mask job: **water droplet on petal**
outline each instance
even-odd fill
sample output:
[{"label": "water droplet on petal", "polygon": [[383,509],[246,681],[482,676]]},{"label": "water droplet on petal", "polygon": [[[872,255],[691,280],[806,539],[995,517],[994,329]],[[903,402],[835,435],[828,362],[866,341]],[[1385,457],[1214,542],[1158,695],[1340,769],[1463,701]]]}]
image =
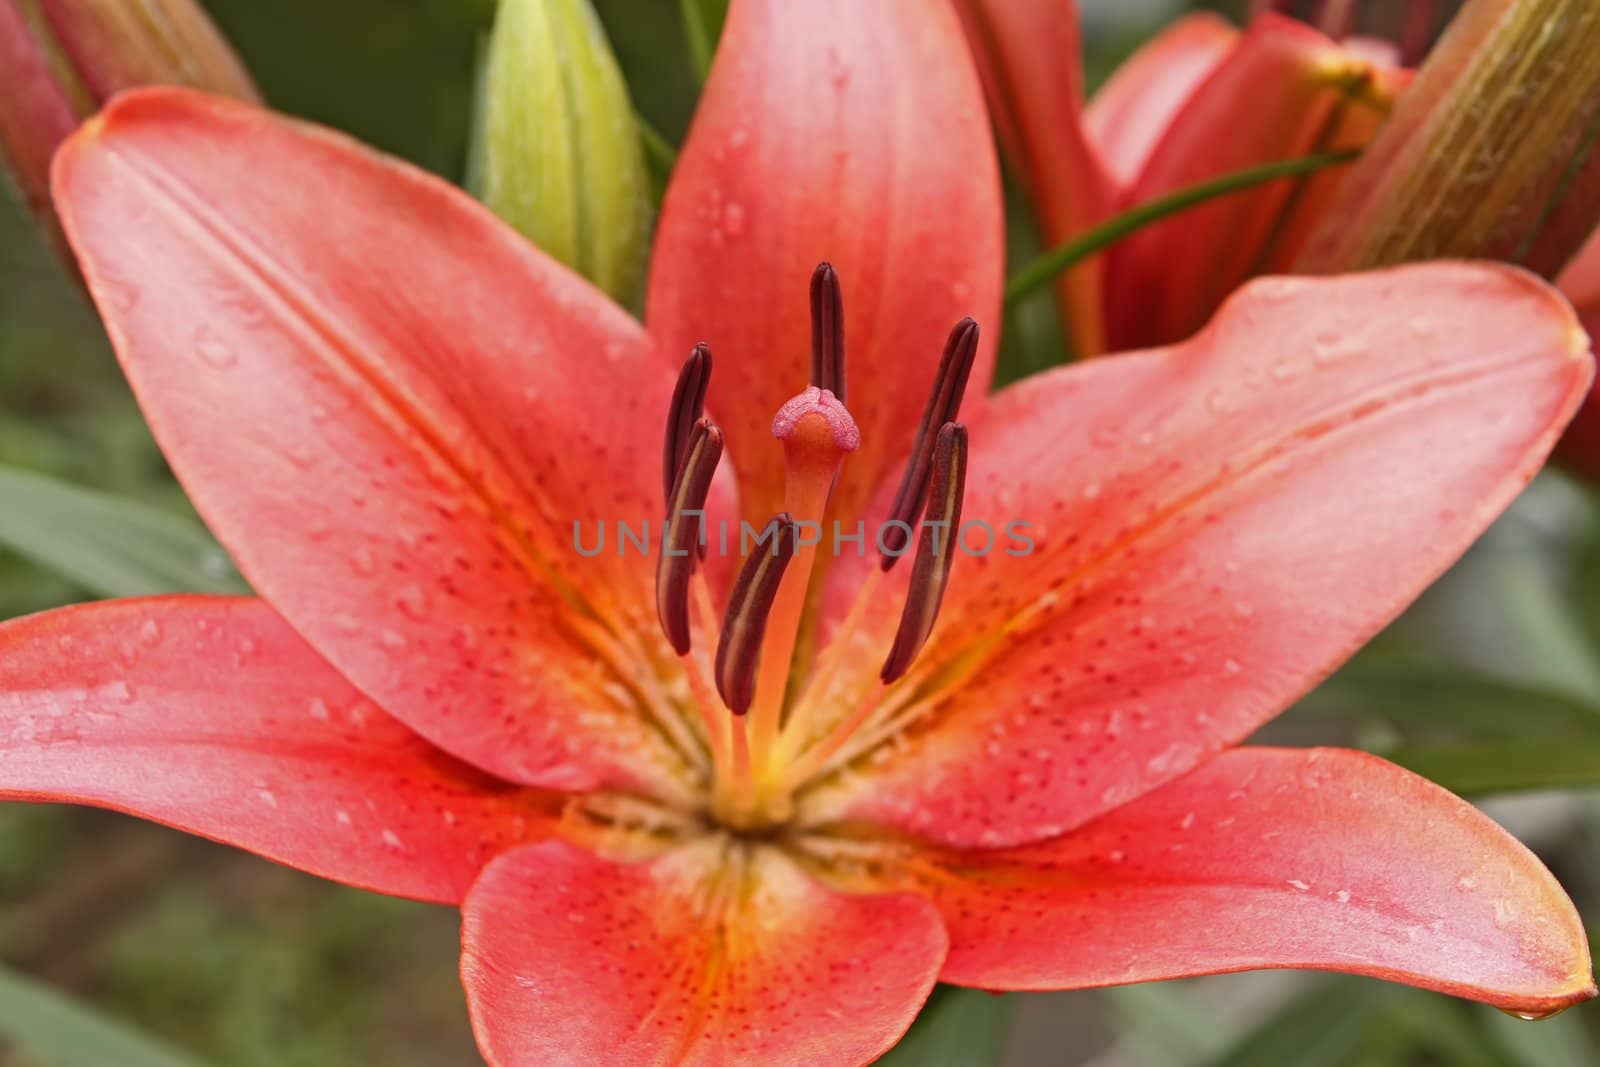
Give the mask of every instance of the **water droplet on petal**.
[{"label": "water droplet on petal", "polygon": [[194,346],[196,354],[207,364],[218,369],[223,369],[233,366],[237,361],[237,354],[231,345],[208,325],[201,325],[194,333]]}]

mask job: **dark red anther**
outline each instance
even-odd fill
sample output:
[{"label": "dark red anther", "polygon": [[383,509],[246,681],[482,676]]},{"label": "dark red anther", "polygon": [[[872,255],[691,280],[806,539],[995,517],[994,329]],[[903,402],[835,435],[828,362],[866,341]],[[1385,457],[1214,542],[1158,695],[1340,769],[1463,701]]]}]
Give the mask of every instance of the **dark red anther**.
[{"label": "dark red anther", "polygon": [[788,513],[780,513],[770,521],[740,570],[729,598],[716,656],[715,682],[722,699],[735,714],[745,715],[753,701],[761,650],[770,615],[785,571],[798,550],[798,525]]},{"label": "dark red anther", "polygon": [[811,283],[812,345],[812,364],[811,383],[818,388],[828,390],[843,403],[846,399],[846,386],[843,307],[841,287],[837,273],[831,264],[824,262],[816,268]]},{"label": "dark red anther", "polygon": [[685,457],[669,499],[666,533],[658,564],[656,589],[658,616],[665,635],[679,656],[687,654],[691,646],[689,618],[689,589],[704,526],[704,507],[711,483],[723,451],[723,438],[720,430],[706,417],[695,423],[687,445]]},{"label": "dark red anther", "polygon": [[940,429],[934,451],[932,483],[921,536],[914,562],[907,599],[892,648],[879,675],[886,685],[900,678],[913,662],[931,634],[941,606],[958,546],[968,449],[968,434],[962,423],[949,422]]},{"label": "dark red anther", "polygon": [[680,371],[667,417],[663,458],[664,500],[670,505],[679,470],[685,458],[696,423],[702,416],[712,368],[711,352],[705,343],[696,345]]},{"label": "dark red anther", "polygon": [[880,537],[882,570],[888,571],[910,543],[910,524],[925,502],[932,467],[936,440],[941,427],[957,418],[979,345],[980,328],[972,318],[966,318],[956,325],[948,340],[922,420],[919,426],[906,471]]}]

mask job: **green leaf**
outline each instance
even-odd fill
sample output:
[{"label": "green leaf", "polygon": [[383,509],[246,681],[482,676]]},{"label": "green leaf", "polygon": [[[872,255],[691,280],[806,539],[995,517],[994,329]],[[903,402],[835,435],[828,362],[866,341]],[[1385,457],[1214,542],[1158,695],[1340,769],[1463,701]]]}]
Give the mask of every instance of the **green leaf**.
[{"label": "green leaf", "polygon": [[1486,1028],[1511,1062],[1521,1067],[1591,1067],[1600,1062],[1600,1048],[1587,1031],[1579,1014],[1570,1013],[1539,1021],[1528,1021],[1508,1016],[1492,1009],[1483,1008],[1481,1012]]},{"label": "green leaf", "polygon": [[680,18],[689,52],[691,66],[698,81],[703,83],[708,76],[730,0],[679,0]]},{"label": "green leaf", "polygon": [[0,966],[0,1035],[27,1057],[45,1067],[199,1067],[200,1061],[167,1047],[93,1011],[44,986],[9,969]]},{"label": "green leaf", "polygon": [[1295,706],[1294,714],[1316,718],[1381,719],[1407,730],[1447,731],[1470,738],[1499,737],[1527,738],[1530,734],[1587,733],[1600,737],[1600,709],[1574,696],[1542,687],[1484,675],[1454,664],[1432,661],[1359,657]]},{"label": "green leaf", "polygon": [[1015,999],[975,990],[941,986],[937,988],[911,1029],[898,1045],[877,1061],[878,1067],[986,1067],[996,1062],[1009,1027]]},{"label": "green leaf", "polygon": [[1405,990],[1393,999],[1385,1016],[1385,1028],[1400,1039],[1406,1053],[1396,1061],[1402,1063],[1435,1062],[1457,1067],[1515,1067],[1502,1053],[1494,1041],[1488,1040],[1475,1023],[1478,1016],[1472,1009],[1479,1006],[1427,992]]},{"label": "green leaf", "polygon": [[1377,1014],[1392,989],[1375,980],[1343,977],[1318,982],[1313,989],[1292,999],[1270,1018],[1210,1061],[1216,1067],[1278,1067],[1290,1063],[1298,1067],[1337,1067],[1345,1062],[1362,1042],[1366,1025]]},{"label": "green leaf", "polygon": [[1213,199],[1289,177],[1309,174],[1331,166],[1347,163],[1357,158],[1360,150],[1346,150],[1277,161],[1245,169],[1191,185],[1134,207],[1059,245],[1018,269],[1007,282],[1004,301],[1009,306],[1050,284],[1058,275],[1146,225]]},{"label": "green leaf", "polygon": [[1103,989],[1101,994],[1115,1005],[1121,1039],[1148,1067],[1185,1067],[1192,1064],[1202,1064],[1231,1042],[1236,1029],[1227,1017],[1191,1004],[1181,985],[1170,983],[1147,983]]},{"label": "green leaf", "polygon": [[503,0],[491,36],[483,97],[482,138],[475,169],[486,205],[545,251],[585,276],[625,306],[633,306],[645,265],[652,199],[641,139],[623,76],[590,0]]},{"label": "green leaf", "polygon": [[196,523],[124,498],[76,487],[28,472],[0,467],[0,544],[74,581],[97,596],[118,597],[188,592],[219,593],[247,592],[227,556],[205,530]]},{"label": "green leaf", "polygon": [[1600,787],[1600,741],[1573,739],[1553,739],[1408,746],[1382,750],[1379,754],[1459,794],[1470,795],[1559,788]]}]

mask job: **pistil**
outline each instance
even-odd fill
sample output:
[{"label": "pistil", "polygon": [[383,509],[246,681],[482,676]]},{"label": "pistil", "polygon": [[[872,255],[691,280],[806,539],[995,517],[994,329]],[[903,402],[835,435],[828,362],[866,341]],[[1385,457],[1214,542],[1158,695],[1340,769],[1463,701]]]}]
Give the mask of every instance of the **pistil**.
[{"label": "pistil", "polygon": [[752,716],[752,747],[759,774],[765,770],[768,756],[780,730],[795,646],[803,619],[829,499],[844,457],[860,446],[860,432],[846,408],[831,392],[813,386],[784,405],[773,421],[773,433],[783,444],[786,460],[785,508],[798,525],[797,553],[774,603],[767,641],[762,651],[755,709]]}]

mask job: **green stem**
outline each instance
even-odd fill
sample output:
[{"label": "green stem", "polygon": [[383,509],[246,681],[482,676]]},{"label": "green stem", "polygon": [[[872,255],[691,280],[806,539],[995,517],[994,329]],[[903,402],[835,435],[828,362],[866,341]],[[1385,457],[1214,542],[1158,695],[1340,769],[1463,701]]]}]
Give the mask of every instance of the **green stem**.
[{"label": "green stem", "polygon": [[700,0],[679,0],[679,10],[694,73],[698,81],[703,84],[709,73],[715,46]]},{"label": "green stem", "polygon": [[1016,271],[1007,282],[1004,302],[1009,306],[1045,287],[1060,274],[1146,225],[1210,200],[1285,178],[1307,174],[1352,161],[1359,155],[1359,150],[1352,149],[1277,161],[1241,170],[1195,184],[1136,206],[1045,252]]},{"label": "green stem", "polygon": [[677,162],[678,153],[669,140],[651,123],[641,115],[636,113],[635,119],[644,152],[649,165],[663,180],[669,177]]}]

